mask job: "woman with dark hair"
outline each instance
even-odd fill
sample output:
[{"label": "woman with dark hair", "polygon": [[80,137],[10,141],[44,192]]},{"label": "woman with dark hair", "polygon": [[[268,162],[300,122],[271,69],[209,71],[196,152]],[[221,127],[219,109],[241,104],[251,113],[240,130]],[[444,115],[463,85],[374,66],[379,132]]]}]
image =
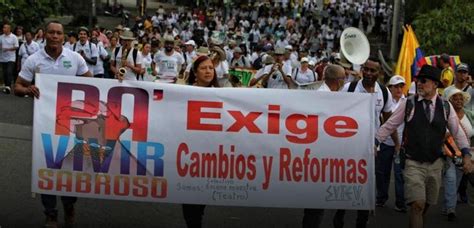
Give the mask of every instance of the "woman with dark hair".
[{"label": "woman with dark hair", "polygon": [[[201,87],[219,87],[213,62],[208,56],[199,56],[193,63],[187,82],[188,86],[189,85]],[[191,204],[182,204],[182,210],[184,219],[188,228],[200,228],[202,225],[202,219],[204,214],[204,210],[207,205]]]},{"label": "woman with dark hair", "polygon": [[38,43],[40,47],[41,50],[45,45],[46,44],[44,36],[44,30],[42,28],[38,28],[36,31],[34,39],[34,41]]},{"label": "woman with dark hair", "polygon": [[213,62],[212,61],[208,56],[200,56],[194,61],[186,84],[190,85],[204,87],[220,87],[217,80],[216,73]]}]

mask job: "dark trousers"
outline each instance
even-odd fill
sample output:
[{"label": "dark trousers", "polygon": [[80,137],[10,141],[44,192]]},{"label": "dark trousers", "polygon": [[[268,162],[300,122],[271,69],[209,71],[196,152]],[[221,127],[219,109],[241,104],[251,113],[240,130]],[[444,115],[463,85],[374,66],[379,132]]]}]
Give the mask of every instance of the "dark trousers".
[{"label": "dark trousers", "polygon": [[383,204],[388,200],[388,193],[390,182],[392,166],[394,152],[395,150],[394,146],[389,146],[382,143],[380,146],[380,150],[377,154],[377,156],[375,159],[376,184],[377,193],[376,196],[376,202]]},{"label": "dark trousers", "polygon": [[[369,213],[369,211],[367,210],[359,210],[357,211],[356,228],[364,228],[368,225],[367,224]],[[343,228],[344,226],[344,222],[345,210],[337,210],[337,211],[333,219],[333,224],[335,228]]]},{"label": "dark trousers", "polygon": [[202,219],[206,205],[185,204],[183,204],[182,207],[183,214],[186,224],[188,228],[201,228],[202,226]]},{"label": "dark trousers", "polygon": [[406,207],[406,203],[404,195],[404,184],[403,171],[401,167],[401,164],[394,164],[394,170],[395,186],[395,190],[396,206],[399,208],[404,208]]},{"label": "dark trousers", "polygon": [[104,78],[104,74],[97,74],[93,76],[96,78]]},{"label": "dark trousers", "polygon": [[15,62],[1,62],[1,64],[3,72],[3,78],[5,86],[9,86],[11,89],[14,76],[15,66]]},{"label": "dark trousers", "polygon": [[303,228],[319,228],[321,224],[324,214],[324,209],[304,209],[303,224]]},{"label": "dark trousers", "polygon": [[[45,216],[56,217],[58,213],[56,207],[57,202],[57,198],[56,195],[53,195],[41,194],[41,199],[44,209]],[[77,201],[77,197],[75,197],[61,196],[61,199],[63,206],[65,209],[73,207],[75,202]]]}]

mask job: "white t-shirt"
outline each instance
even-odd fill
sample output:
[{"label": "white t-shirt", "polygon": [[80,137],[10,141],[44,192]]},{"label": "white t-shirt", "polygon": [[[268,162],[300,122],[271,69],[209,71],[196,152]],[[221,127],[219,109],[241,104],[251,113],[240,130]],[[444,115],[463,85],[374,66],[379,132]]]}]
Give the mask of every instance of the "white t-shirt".
[{"label": "white t-shirt", "polygon": [[217,78],[220,79],[224,77],[224,75],[229,74],[229,66],[227,61],[221,61],[215,68]]},{"label": "white t-shirt", "polygon": [[97,46],[98,52],[98,56],[96,65],[93,67],[94,71],[93,74],[95,75],[104,74],[103,59],[102,61],[101,57],[104,58],[108,56],[108,53],[103,46],[104,45],[99,45]]},{"label": "white t-shirt", "polygon": [[154,81],[155,78],[154,77],[152,74],[153,70],[151,64],[152,66],[153,59],[152,61],[151,53],[148,53],[145,57],[140,51],[139,55],[141,55],[142,59],[142,69],[145,69],[145,72],[143,76],[143,80],[146,81],[150,81],[150,82]]},{"label": "white t-shirt", "polygon": [[328,85],[327,85],[324,81],[321,86],[316,90],[319,92],[334,92],[336,91],[331,91],[331,90]]},{"label": "white t-shirt", "polygon": [[8,34],[10,35],[0,35],[0,40],[2,51],[0,55],[0,62],[15,62],[16,60],[16,52],[15,50],[11,51],[6,51],[3,49],[17,48],[19,47],[19,43],[17,37],[12,33]]},{"label": "white t-shirt", "polygon": [[[134,61],[133,56],[133,48],[131,48],[127,55],[126,60],[129,65],[140,64],[142,64],[142,58],[140,54],[138,52],[137,55],[136,62]],[[112,60],[115,61],[115,65],[117,69],[122,67],[122,48],[121,46],[118,52],[116,57],[115,55],[115,51],[112,57]],[[124,78],[126,80],[137,80],[137,76],[135,72],[134,72],[128,67],[125,69],[127,70],[125,75]]]},{"label": "white t-shirt", "polygon": [[[391,112],[393,109],[394,104],[393,101],[392,96],[389,90],[387,88],[387,95],[388,93],[387,102],[384,107],[383,93],[378,83],[376,83],[375,88],[375,96],[373,96],[374,101],[375,105],[375,132],[377,131],[380,126],[380,118],[379,118],[382,112]],[[368,93],[365,89],[362,84],[362,80],[359,80],[356,87],[354,91],[356,93]],[[348,92],[349,87],[350,83],[346,83],[343,88],[342,91],[344,92]]]},{"label": "white t-shirt", "polygon": [[[279,70],[274,71],[272,75],[270,75],[267,84],[267,88],[269,88],[288,89],[288,86],[282,77],[291,76],[291,67],[290,67],[283,65],[282,71],[283,70],[284,75],[283,76]],[[272,64],[264,67],[264,69],[263,74],[258,77],[260,77],[264,75],[269,74],[272,69],[274,64]]]},{"label": "white t-shirt", "polygon": [[293,80],[299,83],[310,83],[316,81],[317,81],[318,77],[317,73],[308,68],[307,70],[303,72],[301,69],[301,67],[297,67],[299,68],[296,68],[292,76]]},{"label": "white t-shirt", "polygon": [[69,50],[73,50],[73,45],[76,43],[70,43],[69,41],[65,43],[64,43],[63,47],[69,49]]},{"label": "white t-shirt", "polygon": [[21,58],[21,64],[23,65],[27,58],[31,55],[40,50],[39,44],[33,41],[29,44],[26,43],[28,42],[24,42],[20,47],[19,51],[19,55]]},{"label": "white t-shirt", "polygon": [[[82,51],[84,51],[86,57],[90,59],[91,58],[96,57],[94,58],[98,58],[99,54],[97,47],[95,44],[91,43],[88,41],[86,41],[83,46],[80,42],[76,42],[73,46],[73,51],[80,53]],[[95,75],[94,71],[95,67],[96,66],[87,63],[88,66]]]},{"label": "white t-shirt", "polygon": [[158,77],[176,78],[178,75],[183,63],[185,62],[183,57],[180,53],[173,51],[173,55],[169,56],[164,52],[160,52],[159,54],[154,57],[154,60],[157,65],[158,71]]},{"label": "white t-shirt", "polygon": [[29,82],[33,80],[37,72],[38,73],[55,74],[76,76],[85,74],[89,70],[85,61],[79,54],[68,49],[63,48],[61,55],[55,60],[46,53],[44,49],[41,49],[26,59],[25,63],[22,67],[18,76]]}]

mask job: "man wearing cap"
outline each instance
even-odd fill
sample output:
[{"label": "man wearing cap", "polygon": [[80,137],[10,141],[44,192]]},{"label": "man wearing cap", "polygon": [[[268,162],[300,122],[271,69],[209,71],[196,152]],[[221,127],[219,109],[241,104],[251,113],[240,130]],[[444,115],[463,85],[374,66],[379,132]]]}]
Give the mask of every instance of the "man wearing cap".
[{"label": "man wearing cap", "polygon": [[95,65],[97,64],[98,52],[97,46],[89,41],[89,30],[85,27],[80,27],[78,32],[79,38],[79,42],[77,42],[73,45],[72,50],[77,52],[83,57],[87,64],[89,69],[94,69]]},{"label": "man wearing cap", "polygon": [[233,53],[233,58],[231,59],[230,66],[231,69],[238,67],[239,68],[250,68],[250,61],[243,55],[242,54],[242,49],[239,47],[235,47]]},{"label": "man wearing cap", "polygon": [[[469,152],[469,144],[465,134],[459,124],[459,120],[454,109],[451,104],[443,100],[437,93],[437,88],[444,86],[441,80],[441,73],[439,69],[425,64],[421,69],[417,77],[417,95],[410,97],[403,101],[393,114],[377,132],[375,142],[376,145],[383,141],[402,124],[405,123],[404,147],[406,160],[404,173],[406,201],[410,207],[409,228],[422,228],[424,224],[423,218],[427,211],[430,205],[435,205],[438,200],[439,191],[441,184],[441,176],[444,163],[442,157],[443,153],[442,148],[446,133],[447,128],[450,132],[459,148],[461,148],[464,163],[463,170],[467,173],[471,171],[471,156]],[[406,110],[409,103],[412,111]],[[449,105],[449,111],[444,109]]]},{"label": "man wearing cap", "polygon": [[185,45],[186,49],[184,53],[183,51],[183,54],[186,66],[187,64],[188,66],[197,55],[195,51],[196,44],[194,40],[190,40],[185,43]]},{"label": "man wearing cap", "polygon": [[176,81],[185,61],[182,55],[174,50],[175,42],[173,38],[169,36],[165,36],[164,48],[164,52],[161,52],[154,56],[154,60],[158,68],[158,77],[162,78],[171,79]]},{"label": "man wearing cap", "polygon": [[[380,150],[375,160],[376,180],[376,187],[377,191],[376,202],[377,207],[384,206],[389,197],[388,193],[390,184],[392,164],[394,162],[395,192],[395,205],[394,209],[399,212],[407,212],[404,196],[404,192],[402,170],[399,160],[399,152],[400,150],[390,137],[386,140],[380,144]],[[402,101],[406,99],[403,93],[403,89],[406,83],[404,78],[399,75],[395,75],[390,78],[387,86],[392,95],[394,105],[393,106],[392,113],[397,109]],[[403,123],[397,128],[398,138],[401,139],[403,133],[404,125]]]},{"label": "man wearing cap", "polygon": [[[133,33],[129,30],[125,30],[120,37],[123,46],[115,48],[114,52],[111,59],[111,70],[116,79],[123,80],[137,80],[137,75],[141,73],[142,69],[141,65],[142,63],[142,57],[138,54],[138,50],[132,47],[132,43],[135,39]],[[118,70],[122,68],[125,69],[125,73],[123,74]]]},{"label": "man wearing cap", "polygon": [[439,65],[440,65],[442,69],[441,76],[441,82],[443,83],[443,87],[438,89],[438,91],[440,95],[444,95],[444,88],[445,88],[452,85],[454,78],[454,73],[452,67],[451,69],[450,60],[450,56],[446,54],[442,54],[439,58]]},{"label": "man wearing cap", "polygon": [[[466,63],[461,63],[457,65],[454,80],[454,84],[448,87],[444,90],[444,94],[445,98],[449,90],[454,89],[458,89],[464,92],[467,92],[472,96],[474,92],[470,83],[472,79],[470,78],[469,71],[469,67]],[[473,111],[472,106],[472,102],[468,102],[470,103],[466,104],[466,108],[468,108],[468,110]]]}]

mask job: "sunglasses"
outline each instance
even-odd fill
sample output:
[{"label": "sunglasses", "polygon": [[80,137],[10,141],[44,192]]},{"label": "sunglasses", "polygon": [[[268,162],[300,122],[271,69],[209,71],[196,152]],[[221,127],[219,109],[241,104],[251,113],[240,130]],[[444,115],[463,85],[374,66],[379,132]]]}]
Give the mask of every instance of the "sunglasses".
[{"label": "sunglasses", "polygon": [[429,80],[425,78],[420,78],[416,80],[418,81],[416,82],[421,82],[419,83],[424,84]]}]

